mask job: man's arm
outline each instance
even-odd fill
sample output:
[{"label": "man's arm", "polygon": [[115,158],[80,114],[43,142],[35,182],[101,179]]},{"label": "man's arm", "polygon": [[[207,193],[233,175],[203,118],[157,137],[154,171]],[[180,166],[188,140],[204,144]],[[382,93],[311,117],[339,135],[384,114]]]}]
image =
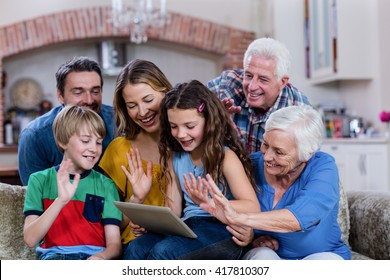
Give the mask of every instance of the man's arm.
[{"label": "man's arm", "polygon": [[[19,175],[23,185],[27,187],[28,180],[31,174],[39,170],[38,168],[39,162],[42,158],[37,154],[39,153],[35,147],[37,147],[36,138],[28,131],[24,130],[19,136],[18,151],[18,155]],[[36,159],[36,161],[32,163],[32,159]]]},{"label": "man's arm", "polygon": [[[221,75],[211,80],[207,83],[207,87],[219,97],[226,108],[231,115],[232,115],[241,111],[241,107],[235,105],[235,101],[240,102],[236,93],[238,89],[242,89],[242,72],[238,70],[227,70],[223,72],[222,71]],[[242,98],[240,95],[240,101]]]},{"label": "man's arm", "polygon": [[27,245],[31,248],[35,246],[41,240],[42,240],[49,230],[61,211],[68,203],[73,197],[77,189],[80,178],[80,174],[76,174],[71,182],[70,175],[70,171],[73,167],[73,163],[69,160],[64,160],[61,165],[57,174],[58,197],[54,201],[40,216],[36,215],[30,215],[26,217],[24,227],[24,239]]},{"label": "man's arm", "polygon": [[30,175],[35,172],[43,170],[50,167],[50,165],[47,161],[47,158],[44,152],[46,147],[43,145],[48,145],[48,143],[43,143],[40,141],[40,137],[28,129],[22,131],[19,137],[18,148],[18,165],[19,175],[24,186],[27,186]]}]

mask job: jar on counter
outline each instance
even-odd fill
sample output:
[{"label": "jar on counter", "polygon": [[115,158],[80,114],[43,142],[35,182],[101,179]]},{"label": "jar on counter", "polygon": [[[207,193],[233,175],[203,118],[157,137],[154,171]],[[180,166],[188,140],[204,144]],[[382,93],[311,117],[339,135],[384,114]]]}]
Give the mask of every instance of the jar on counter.
[{"label": "jar on counter", "polygon": [[351,138],[355,138],[362,134],[364,134],[364,128],[363,119],[360,117],[354,117],[350,119],[350,136]]}]

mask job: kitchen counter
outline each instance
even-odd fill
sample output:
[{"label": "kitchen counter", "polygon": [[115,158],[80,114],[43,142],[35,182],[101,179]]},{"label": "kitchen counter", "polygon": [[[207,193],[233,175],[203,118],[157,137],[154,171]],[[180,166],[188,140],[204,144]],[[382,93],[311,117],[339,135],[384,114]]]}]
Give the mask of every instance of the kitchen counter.
[{"label": "kitchen counter", "polygon": [[321,150],[333,156],[335,159],[339,172],[340,179],[349,189],[345,190],[361,190],[390,191],[390,138],[376,138],[351,138],[329,139],[324,139],[321,146]]},{"label": "kitchen counter", "polygon": [[378,137],[376,138],[324,138],[323,141],[324,144],[337,144],[335,143],[344,144],[342,143],[349,144],[375,144],[390,143],[390,138]]}]

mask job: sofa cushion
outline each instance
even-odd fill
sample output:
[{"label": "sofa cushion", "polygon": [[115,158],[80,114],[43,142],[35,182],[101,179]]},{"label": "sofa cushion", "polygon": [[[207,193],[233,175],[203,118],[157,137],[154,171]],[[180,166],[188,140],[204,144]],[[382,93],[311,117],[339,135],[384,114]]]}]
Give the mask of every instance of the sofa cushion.
[{"label": "sofa cushion", "polygon": [[353,251],[351,251],[352,255],[352,260],[373,260],[373,259],[357,252]]},{"label": "sofa cushion", "polygon": [[347,196],[342,183],[340,181],[339,188],[340,186],[340,191],[339,208],[338,221],[342,234],[342,239],[348,246],[349,244],[349,239],[350,223],[350,219],[348,203]]},{"label": "sofa cushion", "polygon": [[354,251],[374,259],[390,260],[390,192],[358,191],[348,191],[348,200],[350,216],[350,232],[349,241],[353,251]]},{"label": "sofa cushion", "polygon": [[0,234],[0,259],[4,260],[9,259],[37,259],[33,249],[28,248],[24,243],[23,232],[24,221],[23,208],[26,187],[0,183],[0,223],[1,227]]}]

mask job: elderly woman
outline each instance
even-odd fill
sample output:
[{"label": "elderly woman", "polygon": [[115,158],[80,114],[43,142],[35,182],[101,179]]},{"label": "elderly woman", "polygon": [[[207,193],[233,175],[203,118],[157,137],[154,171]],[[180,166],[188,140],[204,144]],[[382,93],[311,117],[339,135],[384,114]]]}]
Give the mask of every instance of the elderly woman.
[{"label": "elderly woman", "polygon": [[[252,154],[256,182],[260,190],[258,197],[261,207],[261,212],[245,214],[234,211],[229,202],[223,195],[209,176],[202,180],[203,185],[207,188],[211,197],[207,204],[202,204],[202,208],[209,212],[223,222],[230,225],[254,228],[257,239],[252,242],[253,248],[245,255],[243,259],[330,259],[334,260],[351,259],[351,253],[348,247],[341,239],[341,231],[337,221],[339,197],[339,182],[338,171],[333,158],[329,155],[319,151],[322,135],[324,129],[321,117],[318,112],[308,105],[287,107],[272,113],[266,124],[264,137],[260,152]],[[238,232],[235,237],[243,239]],[[202,187],[199,183],[197,188]]]}]

